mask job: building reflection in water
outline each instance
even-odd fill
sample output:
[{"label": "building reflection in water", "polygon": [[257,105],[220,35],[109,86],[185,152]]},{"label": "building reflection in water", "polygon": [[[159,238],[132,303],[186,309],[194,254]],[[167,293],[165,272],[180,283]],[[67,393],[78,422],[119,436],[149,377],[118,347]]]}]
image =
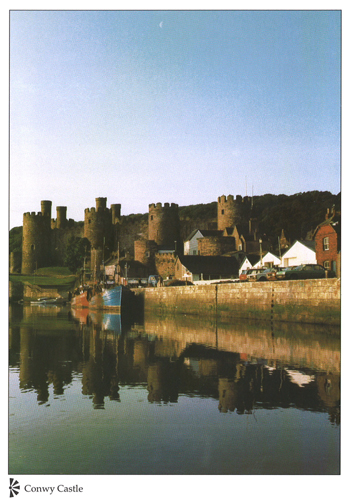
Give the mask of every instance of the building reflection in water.
[{"label": "building reflection in water", "polygon": [[80,374],[83,395],[91,398],[95,409],[104,409],[106,399],[120,403],[120,386],[139,385],[147,388],[149,402],[158,404],[175,403],[182,394],[215,398],[219,412],[251,413],[256,408],[298,407],[312,411],[327,411],[331,422],[339,424],[340,376],[340,331],[312,325],[264,325],[247,322],[225,325],[219,325],[189,317],[168,319],[146,318],[143,325],[121,324],[121,316],[106,314],[89,315],[85,312],[74,318],[70,310],[65,308],[17,307],[10,312],[10,365],[19,367],[20,387],[22,391],[35,390],[39,404],[49,404],[51,387],[55,398],[62,396],[66,387]]}]

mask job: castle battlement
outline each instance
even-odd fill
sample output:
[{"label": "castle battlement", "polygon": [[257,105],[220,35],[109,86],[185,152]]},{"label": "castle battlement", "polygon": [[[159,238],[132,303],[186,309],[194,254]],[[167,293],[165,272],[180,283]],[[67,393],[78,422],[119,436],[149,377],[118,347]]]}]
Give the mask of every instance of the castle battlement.
[{"label": "castle battlement", "polygon": [[101,207],[95,208],[97,207],[92,207],[90,208],[85,208],[84,211],[85,214],[98,213],[109,213],[110,211],[111,210],[105,207]]},{"label": "castle battlement", "polygon": [[251,197],[247,196],[242,197],[241,195],[236,195],[235,199],[234,200],[234,195],[229,195],[227,196],[223,195],[219,197],[218,198],[218,202],[219,204],[230,203],[234,202],[237,203],[243,203],[247,204],[251,202]]},{"label": "castle battlement", "polygon": [[225,203],[230,203],[235,201],[235,203],[241,203],[246,200],[245,199],[249,197],[246,197],[243,199],[241,195],[236,195],[235,199],[234,200],[234,195],[229,195],[227,196],[223,195],[219,197],[218,198],[218,203],[222,204]]},{"label": "castle battlement", "polygon": [[149,209],[156,209],[169,208],[178,209],[178,204],[174,203],[171,203],[165,202],[163,206],[162,203],[158,202],[157,204],[153,203],[149,204]]},{"label": "castle battlement", "polygon": [[23,216],[25,219],[34,218],[43,217],[43,216],[42,212],[27,212],[23,214]]}]

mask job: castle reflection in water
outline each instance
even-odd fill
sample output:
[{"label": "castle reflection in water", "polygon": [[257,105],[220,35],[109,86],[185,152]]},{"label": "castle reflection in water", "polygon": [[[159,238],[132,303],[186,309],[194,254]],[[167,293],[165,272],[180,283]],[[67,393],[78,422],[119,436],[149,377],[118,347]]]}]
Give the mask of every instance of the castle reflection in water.
[{"label": "castle reflection in water", "polygon": [[10,367],[19,369],[20,391],[36,391],[38,404],[53,404],[52,399],[62,396],[74,378],[81,378],[81,394],[91,398],[94,409],[104,408],[106,398],[121,405],[120,386],[147,386],[149,402],[161,404],[176,403],[182,394],[217,399],[217,411],[223,412],[250,413],[256,408],[296,407],[310,411],[327,412],[332,423],[339,424],[340,376],[340,336],[338,330],[312,325],[285,324],[275,325],[243,321],[233,324],[219,325],[192,317],[159,318],[145,317],[141,324],[122,322],[120,316],[102,313],[89,315],[87,311],[77,311],[74,317],[69,308],[10,306]]}]

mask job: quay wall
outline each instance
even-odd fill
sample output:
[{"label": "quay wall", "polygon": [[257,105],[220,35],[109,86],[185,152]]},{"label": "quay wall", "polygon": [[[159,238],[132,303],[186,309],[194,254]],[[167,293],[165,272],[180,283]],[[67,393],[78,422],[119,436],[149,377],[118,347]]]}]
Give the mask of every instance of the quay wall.
[{"label": "quay wall", "polygon": [[340,325],[340,279],[335,278],[331,279],[301,280],[294,281],[243,283],[221,283],[217,284],[174,287],[166,287],[139,289],[136,293],[143,296],[144,306],[144,311],[162,315],[181,314],[211,317],[223,320],[235,318],[240,318],[258,320],[294,322],[334,325]]}]

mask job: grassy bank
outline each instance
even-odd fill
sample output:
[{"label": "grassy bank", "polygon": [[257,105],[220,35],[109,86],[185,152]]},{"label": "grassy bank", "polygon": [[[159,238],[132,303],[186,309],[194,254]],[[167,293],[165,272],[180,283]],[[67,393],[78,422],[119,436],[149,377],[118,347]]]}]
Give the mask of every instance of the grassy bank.
[{"label": "grassy bank", "polygon": [[10,274],[9,278],[11,283],[20,285],[21,284],[28,283],[45,288],[57,288],[58,291],[67,291],[71,289],[75,286],[78,276],[71,274],[68,268],[62,267],[52,267],[48,268],[44,268],[38,269],[34,275]]}]

